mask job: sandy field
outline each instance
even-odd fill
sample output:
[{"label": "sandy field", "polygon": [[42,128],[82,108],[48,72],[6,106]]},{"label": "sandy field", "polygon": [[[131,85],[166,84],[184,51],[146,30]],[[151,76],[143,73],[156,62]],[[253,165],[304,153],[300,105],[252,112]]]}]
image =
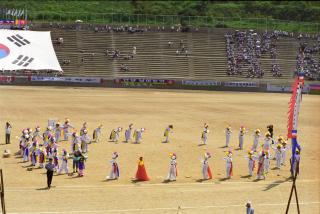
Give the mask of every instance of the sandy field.
[{"label": "sandy field", "polygon": [[[200,213],[245,213],[245,202],[250,199],[257,213],[284,213],[292,182],[289,179],[289,158],[292,152],[288,152],[287,165],[280,170],[274,170],[275,160],[271,161],[271,169],[266,180],[258,181],[248,176],[246,155],[253,142],[253,131],[258,128],[265,134],[267,124],[274,124],[275,136],[286,135],[288,103],[291,94],[253,93],[173,90],[48,87],[32,87],[0,86],[0,120],[2,128],[0,135],[0,152],[7,148],[13,153],[18,150],[18,141],[14,136],[19,136],[23,128],[40,125],[43,131],[49,118],[59,119],[62,123],[67,116],[79,131],[83,122],[87,121],[90,134],[101,122],[103,126],[102,142],[91,144],[84,177],[80,178],[63,175],[53,177],[53,188],[47,191],[45,170],[41,169],[27,170],[29,163],[22,163],[22,158],[13,155],[6,159],[1,158],[1,167],[4,172],[6,209],[8,213],[149,213],[187,214]],[[319,145],[320,137],[320,96],[304,95],[300,113],[298,139],[303,149],[301,156],[300,173],[297,183],[301,213],[320,213],[320,191],[319,184],[320,170]],[[225,163],[223,158],[227,149],[223,147],[225,143],[224,129],[229,123],[234,131],[230,142],[234,150],[238,144],[238,130],[243,123],[248,132],[245,137],[244,151],[233,150],[234,176],[229,180],[225,180]],[[142,144],[123,143],[125,132],[121,132],[121,142],[115,144],[108,141],[110,131],[119,126],[126,128],[132,122],[135,128],[146,127]],[[212,180],[201,182],[201,169],[200,158],[207,150],[214,155],[209,162],[214,175]],[[120,180],[106,182],[105,178],[110,170],[109,161],[114,150],[119,153]],[[136,171],[139,156],[143,156],[150,181],[137,183],[130,181]],[[173,152],[177,153],[178,177],[176,182],[164,183],[169,167],[169,155]],[[11,145],[4,145],[4,124],[9,120],[13,127]],[[201,133],[205,122],[209,124],[210,133],[207,146],[199,146]],[[170,143],[162,144],[164,128],[173,123],[174,131]],[[60,147],[70,149],[70,142],[61,142]],[[296,206],[292,203],[290,213],[296,213]],[[70,159],[69,168],[73,167]]]}]

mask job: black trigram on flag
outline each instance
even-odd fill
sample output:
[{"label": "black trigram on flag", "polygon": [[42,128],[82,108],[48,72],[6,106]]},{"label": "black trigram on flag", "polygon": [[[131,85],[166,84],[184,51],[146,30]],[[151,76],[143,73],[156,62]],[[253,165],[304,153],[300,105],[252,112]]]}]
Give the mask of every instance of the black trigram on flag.
[{"label": "black trigram on flag", "polygon": [[27,67],[34,59],[34,58],[26,56],[20,55],[11,63],[14,64],[15,64],[19,66]]},{"label": "black trigram on flag", "polygon": [[24,39],[21,35],[17,34],[9,37],[6,38],[11,42],[13,42],[16,46],[20,47],[24,46],[28,44],[30,44],[30,42],[26,39]]}]

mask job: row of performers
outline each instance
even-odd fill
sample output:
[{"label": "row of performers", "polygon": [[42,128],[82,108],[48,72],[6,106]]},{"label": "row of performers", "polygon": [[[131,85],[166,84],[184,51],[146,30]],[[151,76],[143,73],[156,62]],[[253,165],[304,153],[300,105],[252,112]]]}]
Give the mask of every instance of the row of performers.
[{"label": "row of performers", "polygon": [[[54,143],[50,143],[49,148],[44,148],[42,144],[39,146],[36,140],[32,144],[31,148],[23,150],[23,157],[24,161],[30,161],[34,167],[39,163],[39,168],[43,168],[46,160],[46,158],[51,158],[55,167],[55,171],[59,174],[64,172],[69,174],[68,164],[69,154],[64,148],[60,156],[58,152],[58,148]],[[271,157],[269,150],[263,150],[256,155],[254,155],[254,151],[248,152],[248,156],[244,157],[248,160],[248,167],[249,175],[252,176],[257,163],[258,164],[257,171],[257,179],[265,179],[266,175],[269,171]],[[73,153],[73,173],[78,173],[78,176],[84,176],[85,162],[87,158],[86,153],[82,152],[81,145],[75,145]],[[201,161],[203,180],[212,179],[212,173],[209,164],[209,159],[211,158],[211,154],[207,152]],[[111,162],[110,160],[111,168],[110,173],[107,177],[107,179],[118,179],[120,175],[117,160],[119,156],[117,152],[113,152]],[[177,177],[177,155],[173,153],[170,156],[169,172],[166,180],[175,181]],[[145,181],[149,180],[147,175],[142,157],[140,157],[138,165],[138,170],[135,177],[136,180]],[[281,143],[275,148],[276,166],[279,170],[282,165],[285,165],[285,155],[282,151]],[[228,151],[224,159],[226,163],[226,178],[231,178],[233,170],[232,152]],[[300,161],[299,151],[297,151],[294,163],[295,164]],[[30,154],[26,153],[29,149]],[[292,169],[296,169],[295,165]]]},{"label": "row of performers", "polygon": [[[50,135],[55,137],[55,141],[58,142],[61,140],[67,141],[72,134],[71,134],[74,130],[74,126],[70,124],[70,120],[67,118],[63,125],[56,121],[55,127],[48,126],[45,132],[41,135],[39,126],[36,127],[35,132],[32,133],[32,130],[28,128],[23,131],[24,136],[26,131],[30,138],[35,137],[41,137],[44,141],[48,140]],[[139,144],[137,143],[141,143],[143,134],[146,129],[142,128],[133,130],[133,124],[129,124],[128,128],[125,131],[124,135],[126,144],[131,141],[131,135],[133,138],[133,142]],[[123,129],[121,126],[112,130],[108,139],[112,142],[119,142],[120,134]],[[259,141],[262,137],[259,129],[254,130],[252,150],[256,152],[258,145]],[[247,132],[244,126],[241,126],[239,132],[238,136],[239,142],[239,149],[243,149],[244,143],[244,137]],[[92,141],[97,142],[101,140],[102,129],[103,125],[99,125],[93,132]],[[209,125],[205,122],[204,128],[201,134],[201,140],[203,144],[207,144],[208,140],[209,129]],[[164,133],[165,140],[162,142],[169,143],[169,138],[173,131],[173,125],[169,125],[165,128]],[[269,147],[270,138],[273,138],[273,125],[266,126],[268,130],[267,132],[269,136],[266,136],[267,139],[264,144],[267,144],[263,147]],[[232,132],[231,127],[227,126],[225,130],[226,137],[226,141],[225,146],[229,148]],[[85,140],[90,140],[88,133],[87,122],[84,122],[82,127],[80,130],[80,136],[86,135],[87,139]],[[69,130],[73,128],[73,131]],[[63,139],[60,138],[63,136]],[[273,140],[270,141],[274,142]]]}]

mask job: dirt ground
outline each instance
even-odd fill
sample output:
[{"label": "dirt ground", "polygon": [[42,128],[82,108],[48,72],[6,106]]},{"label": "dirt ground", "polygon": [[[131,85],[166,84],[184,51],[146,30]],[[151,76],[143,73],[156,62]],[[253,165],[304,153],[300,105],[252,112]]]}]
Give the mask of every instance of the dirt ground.
[{"label": "dirt ground", "polygon": [[[53,177],[54,188],[45,191],[46,181],[45,170],[37,169],[26,171],[28,163],[21,163],[22,159],[14,155],[7,159],[1,158],[1,167],[4,172],[6,208],[8,213],[164,213],[172,214],[181,213],[245,213],[245,204],[247,200],[252,201],[256,213],[284,213],[291,186],[288,160],[292,152],[288,152],[287,165],[281,171],[271,170],[265,181],[255,181],[255,177],[248,178],[246,155],[253,142],[253,130],[260,128],[264,134],[267,124],[274,124],[275,136],[286,135],[286,129],[289,94],[195,91],[138,89],[75,88],[55,87],[32,87],[0,86],[0,122],[4,125],[0,135],[0,146],[1,154],[6,147],[13,153],[18,150],[18,140],[14,138],[19,135],[23,128],[41,125],[43,131],[49,118],[58,119],[63,122],[66,117],[70,118],[72,124],[79,130],[83,122],[87,120],[90,134],[101,122],[104,126],[101,143],[90,145],[89,159],[86,163],[85,177],[80,178],[63,175]],[[300,113],[298,139],[303,149],[301,157],[300,174],[297,183],[301,213],[320,213],[319,163],[320,135],[318,128],[320,124],[320,96],[304,95]],[[233,130],[231,141],[232,148],[236,149],[239,126],[243,124],[248,132],[245,137],[245,149],[241,151],[234,150],[234,176],[229,180],[225,180],[225,163],[223,159],[227,150],[223,148],[225,141],[224,129],[229,123]],[[122,143],[124,132],[121,133],[121,141],[117,144],[108,141],[110,130],[119,126],[126,128],[131,122],[135,128],[145,127],[146,131],[143,136],[143,142],[139,145]],[[214,155],[209,161],[214,179],[200,183],[201,171],[200,158],[207,150]],[[144,156],[146,169],[151,179],[149,182],[134,183],[130,180],[136,172],[138,156]],[[114,150],[119,153],[120,180],[115,181],[104,181],[110,169],[109,161]],[[169,183],[163,182],[168,172],[169,154],[173,152],[177,153],[178,171],[178,181]],[[4,145],[4,126],[6,121],[10,121],[13,127],[12,144]],[[205,122],[209,124],[210,133],[207,146],[199,146],[201,133]],[[168,124],[173,124],[174,130],[170,143],[163,145],[163,132]],[[70,142],[60,142],[61,148],[70,149]],[[290,213],[296,213],[296,206],[292,203]],[[271,161],[271,169],[276,165],[275,161]]]}]

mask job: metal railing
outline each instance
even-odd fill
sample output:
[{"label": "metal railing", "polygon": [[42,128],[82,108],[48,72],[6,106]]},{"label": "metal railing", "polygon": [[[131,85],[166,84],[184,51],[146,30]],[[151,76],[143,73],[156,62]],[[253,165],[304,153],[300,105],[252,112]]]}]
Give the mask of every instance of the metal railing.
[{"label": "metal railing", "polygon": [[137,14],[111,13],[99,13],[55,12],[57,13],[46,11],[29,11],[28,15],[28,19],[34,22],[49,22],[72,23],[78,20],[80,20],[86,23],[101,24],[109,24],[113,25],[118,24],[126,25],[163,26],[171,26],[176,25],[202,27],[213,27],[246,28],[273,30],[282,30],[292,32],[306,32],[319,33],[320,27],[320,23],[302,22],[264,18],[246,18],[224,17],[200,16],[188,16],[166,15]]}]

